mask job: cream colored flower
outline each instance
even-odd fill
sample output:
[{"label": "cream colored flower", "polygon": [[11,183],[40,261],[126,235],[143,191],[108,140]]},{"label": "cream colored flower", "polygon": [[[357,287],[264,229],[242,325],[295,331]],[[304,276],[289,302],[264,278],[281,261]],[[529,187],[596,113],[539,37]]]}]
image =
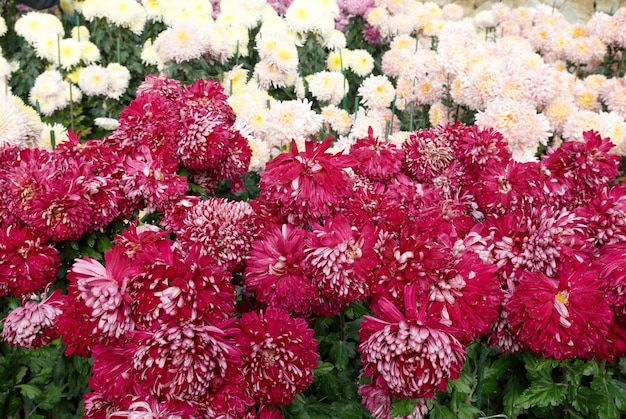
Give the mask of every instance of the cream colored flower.
[{"label": "cream colored flower", "polygon": [[387,77],[383,75],[375,76],[370,74],[362,83],[358,90],[358,93],[361,98],[361,103],[370,109],[383,109],[389,107],[395,96],[395,88]]},{"label": "cream colored flower", "polygon": [[326,102],[337,105],[349,91],[349,85],[343,73],[334,71],[323,71],[307,76],[308,87],[311,94],[319,101]]},{"label": "cream colored flower", "polygon": [[351,50],[349,57],[349,68],[356,74],[361,77],[365,77],[371,73],[374,67],[374,59],[368,51],[361,49]]},{"label": "cream colored flower", "polygon": [[[38,142],[37,147],[49,150],[56,148],[60,144],[68,140],[68,131],[66,127],[59,123],[55,123],[51,124],[47,123],[43,123],[41,134]],[[54,146],[52,138],[54,135]]]}]

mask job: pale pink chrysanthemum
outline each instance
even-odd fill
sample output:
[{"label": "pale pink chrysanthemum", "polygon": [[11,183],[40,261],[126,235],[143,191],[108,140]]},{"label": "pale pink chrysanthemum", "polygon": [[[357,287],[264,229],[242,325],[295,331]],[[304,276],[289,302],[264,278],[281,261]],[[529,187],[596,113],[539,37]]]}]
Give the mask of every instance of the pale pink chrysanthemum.
[{"label": "pale pink chrysanthemum", "polygon": [[479,111],[476,117],[476,125],[483,129],[492,128],[501,133],[508,144],[508,148],[513,158],[518,161],[533,161],[538,148],[540,144],[546,144],[551,134],[549,121],[544,115],[540,114],[532,104],[526,101],[519,102],[511,99],[496,99],[488,103],[484,111]]},{"label": "pale pink chrysanthemum", "polygon": [[317,347],[318,342],[313,337],[313,330],[308,328],[305,319],[291,318],[287,312],[273,307],[269,307],[261,313],[248,312],[243,314],[237,325],[240,332],[236,338],[238,347],[242,349],[242,370],[253,398],[262,405],[284,406],[290,403],[313,382],[313,370],[317,365],[318,358]]},{"label": "pale pink chrysanthemum", "polygon": [[309,315],[319,303],[320,295],[317,286],[312,280],[304,262],[304,244],[308,241],[309,235],[308,230],[287,224],[281,226],[274,225],[260,231],[258,237],[252,244],[252,248],[246,259],[246,266],[244,275],[246,288],[254,292],[257,300],[265,304],[286,310],[299,315]]},{"label": "pale pink chrysanthemum", "polygon": [[180,324],[165,324],[155,331],[133,331],[130,337],[136,347],[132,359],[133,372],[137,383],[154,395],[162,397],[171,394],[176,394],[188,400],[197,400],[220,389],[228,375],[238,370],[241,365],[241,350],[237,348],[231,337],[234,330],[231,329],[234,319],[214,326],[184,323]]},{"label": "pale pink chrysanthemum", "polygon": [[594,271],[590,270],[587,262],[574,266],[571,271],[562,273],[559,279],[550,278],[539,271],[533,272],[525,272],[521,280],[507,304],[508,318],[515,336],[526,347],[542,357],[552,357],[559,360],[580,358],[589,359],[599,356],[598,350],[614,322],[614,317],[602,288],[603,284]]},{"label": "pale pink chrysanthemum", "polygon": [[606,104],[608,111],[618,113],[622,118],[626,119],[626,78],[610,78],[604,82],[600,90],[600,99]]},{"label": "pale pink chrysanthemum", "polygon": [[374,247],[377,236],[373,223],[360,228],[354,227],[343,215],[339,214],[325,220],[324,225],[318,225],[314,224],[310,242],[305,245],[305,261],[310,267],[314,282],[317,283],[323,297],[341,301],[346,304],[369,297],[370,291],[370,279],[373,270],[379,263]]},{"label": "pale pink chrysanthemum", "polygon": [[363,81],[358,89],[358,93],[361,98],[361,103],[371,109],[388,108],[391,104],[395,96],[395,90],[389,79],[383,75],[371,75]]},{"label": "pale pink chrysanthemum", "polygon": [[432,398],[436,392],[447,388],[448,381],[458,378],[465,359],[465,350],[456,338],[445,330],[441,323],[423,317],[423,312],[418,312],[416,288],[409,285],[405,291],[405,309],[404,313],[384,298],[372,308],[378,317],[365,316],[359,332],[360,342],[358,349],[361,354],[362,368],[363,374],[371,379],[373,383],[382,388],[388,388],[394,398]]},{"label": "pale pink chrysanthemum", "polygon": [[66,297],[61,295],[61,290],[56,290],[51,295],[44,298],[40,301],[30,300],[24,302],[22,306],[17,308],[9,313],[3,321],[2,339],[11,345],[15,345],[27,348],[37,348],[47,344],[59,336],[55,326],[55,319],[62,312],[61,308],[65,301]]},{"label": "pale pink chrysanthemum", "polygon": [[174,207],[180,216],[174,217],[173,212],[167,211],[162,223],[176,234],[178,242],[187,247],[195,243],[201,244],[202,254],[213,255],[218,263],[222,264],[228,270],[233,272],[243,268],[243,259],[250,249],[255,236],[255,213],[251,205],[244,201],[231,201],[221,198],[212,198],[202,201],[187,198],[179,201]]}]

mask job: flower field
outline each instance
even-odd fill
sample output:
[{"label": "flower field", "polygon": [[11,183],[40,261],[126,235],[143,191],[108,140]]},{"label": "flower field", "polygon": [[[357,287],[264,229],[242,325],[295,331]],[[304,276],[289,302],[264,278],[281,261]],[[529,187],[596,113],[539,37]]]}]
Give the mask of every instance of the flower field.
[{"label": "flower field", "polygon": [[55,9],[33,10],[11,1],[0,8],[0,418],[377,418],[619,418],[626,414],[626,164],[626,8],[595,13],[588,22],[570,22],[551,5],[512,8],[503,3],[469,17],[457,6],[407,0],[185,0],[64,0]]}]

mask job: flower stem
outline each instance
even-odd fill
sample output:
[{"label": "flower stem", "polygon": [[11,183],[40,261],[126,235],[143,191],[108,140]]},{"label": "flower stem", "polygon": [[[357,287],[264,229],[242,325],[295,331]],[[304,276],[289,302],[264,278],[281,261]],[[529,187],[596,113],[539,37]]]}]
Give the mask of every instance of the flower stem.
[{"label": "flower stem", "polygon": [[483,343],[480,341],[480,351],[478,363],[477,377],[476,398],[476,408],[481,409],[482,401],[482,394],[484,375],[484,371],[486,359],[486,349]]}]

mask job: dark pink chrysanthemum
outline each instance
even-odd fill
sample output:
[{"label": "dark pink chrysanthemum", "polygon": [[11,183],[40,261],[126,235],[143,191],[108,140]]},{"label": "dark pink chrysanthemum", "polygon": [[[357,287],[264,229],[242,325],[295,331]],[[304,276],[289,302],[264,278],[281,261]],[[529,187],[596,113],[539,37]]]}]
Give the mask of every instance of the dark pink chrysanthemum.
[{"label": "dark pink chrysanthemum", "polygon": [[460,130],[455,147],[455,153],[457,158],[463,165],[470,179],[475,179],[480,172],[485,169],[504,165],[512,159],[507,148],[507,144],[500,133],[490,128],[486,129],[482,129],[473,125]]},{"label": "dark pink chrysanthemum", "polygon": [[[389,389],[385,387],[380,387],[375,384],[363,384],[359,385],[358,392],[362,399],[363,404],[375,419],[390,419],[393,399]],[[428,412],[428,407],[424,398],[415,400],[415,410],[408,416],[404,416],[403,419],[423,419]]]},{"label": "dark pink chrysanthemum", "polygon": [[517,286],[514,293],[507,304],[508,318],[515,337],[526,347],[542,357],[552,357],[559,360],[579,358],[588,359],[598,356],[598,348],[607,335],[614,321],[614,316],[604,295],[603,284],[598,278],[596,271],[588,269],[588,264],[584,263],[567,273],[563,273],[559,279],[553,279],[540,272],[524,272],[523,278]]},{"label": "dark pink chrysanthemum", "polygon": [[304,391],[313,381],[313,370],[317,365],[318,356],[317,349],[317,342],[313,337],[313,330],[308,328],[305,319],[291,318],[287,312],[273,307],[268,307],[265,312],[257,313],[252,312],[244,313],[238,323],[241,334],[236,339],[243,352],[243,372],[250,389],[252,397],[261,404],[281,406],[286,405],[295,399],[296,395]]},{"label": "dark pink chrysanthemum", "polygon": [[361,356],[363,374],[368,376],[377,387],[388,388],[392,396],[398,398],[432,398],[436,392],[447,388],[448,380],[453,380],[459,377],[465,358],[465,350],[459,341],[445,329],[441,323],[424,317],[424,312],[418,312],[416,297],[416,287],[408,286],[405,292],[404,313],[386,299],[382,299],[372,308],[379,318],[366,316],[361,324],[359,349]]},{"label": "dark pink chrysanthemum", "polygon": [[229,321],[215,326],[207,325],[196,325],[188,323],[164,325],[154,332],[142,331],[133,331],[130,338],[136,346],[132,360],[133,373],[138,384],[155,396],[163,397],[169,394],[175,394],[187,400],[198,400],[208,393],[216,391],[221,388],[228,374],[241,368],[241,350],[237,348],[230,337],[233,330],[229,329],[233,321]]},{"label": "dark pink chrysanthemum", "polygon": [[403,143],[403,147],[406,157],[403,168],[405,173],[414,180],[421,182],[432,183],[433,179],[444,172],[456,158],[454,152],[447,127],[440,126],[434,129],[418,131],[410,135],[408,139]]},{"label": "dark pink chrysanthemum", "polygon": [[47,244],[30,228],[19,228],[12,226],[0,229],[0,296],[10,295],[15,296],[26,296],[32,293],[40,291],[47,285],[55,281],[57,276],[57,271],[61,263],[58,251],[54,246]]},{"label": "dark pink chrysanthemum", "polygon": [[[541,163],[544,168],[551,176],[557,186],[564,185],[566,189],[565,193],[554,193],[550,195],[556,202],[572,208],[585,201],[588,197],[593,196],[598,188],[607,185],[617,177],[620,163],[620,157],[610,151],[614,146],[608,138],[602,138],[596,131],[588,131],[583,133],[584,141],[565,141],[559,148],[549,148]],[[552,184],[546,183],[546,188],[551,189]]]},{"label": "dark pink chrysanthemum", "polygon": [[410,285],[425,294],[439,279],[439,268],[452,258],[449,250],[439,242],[425,234],[420,234],[420,230],[405,228],[399,238],[389,233],[381,233],[376,246],[381,257],[381,266],[374,273],[374,279],[371,291],[372,301],[376,302],[383,298],[389,301],[401,310],[405,300],[404,294],[405,286]]},{"label": "dark pink chrysanthemum", "polygon": [[320,297],[319,290],[308,273],[304,263],[304,245],[309,239],[309,231],[299,227],[284,224],[281,226],[273,225],[260,232],[258,237],[252,244],[252,249],[246,259],[246,266],[244,275],[246,288],[254,292],[257,300],[265,304],[286,310],[299,315],[310,314],[318,304]]},{"label": "dark pink chrysanthemum", "polygon": [[592,267],[597,273],[598,277],[602,280],[606,297],[610,307],[614,310],[617,320],[626,323],[626,243],[622,242],[611,244],[600,248],[599,255],[593,262]]},{"label": "dark pink chrysanthemum", "polygon": [[231,272],[235,272],[243,267],[244,258],[250,249],[255,236],[255,228],[254,211],[249,203],[242,201],[231,201],[221,198],[211,198],[206,200],[188,199],[182,199],[174,206],[171,212],[167,212],[161,224],[169,228],[176,234],[178,242],[187,247],[195,243],[201,244],[202,253],[213,255],[218,262],[224,266]]},{"label": "dark pink chrysanthemum", "polygon": [[365,138],[357,139],[355,144],[350,147],[350,155],[354,157],[358,162],[352,169],[359,175],[365,176],[372,181],[379,182],[384,182],[390,179],[400,172],[405,157],[402,149],[397,148],[394,144],[374,138],[372,129],[370,128],[369,133],[369,137]]},{"label": "dark pink chrysanthemum", "polygon": [[116,409],[107,414],[107,419],[133,419],[137,418],[154,419],[193,419],[197,418],[197,406],[192,402],[180,398],[176,395],[168,395],[162,398],[151,395],[144,395],[140,396],[134,396],[125,398]]},{"label": "dark pink chrysanthemum", "polygon": [[626,186],[619,184],[611,187],[607,186],[598,189],[597,194],[584,202],[574,210],[576,214],[586,220],[586,226],[590,239],[596,247],[611,244],[618,243],[626,241]]},{"label": "dark pink chrysanthemum", "polygon": [[139,208],[145,208],[149,212],[164,209],[183,196],[188,187],[186,178],[177,174],[178,166],[171,164],[167,164],[152,153],[147,146],[140,146],[138,149],[129,154],[124,162],[125,172],[122,178],[122,187],[127,197]]},{"label": "dark pink chrysanthemum", "polygon": [[498,274],[507,281],[515,281],[520,278],[523,270],[543,272],[550,277],[555,277],[568,266],[576,261],[580,262],[588,257],[592,248],[587,237],[583,219],[564,208],[556,209],[546,206],[531,207],[524,211],[520,210],[513,211],[501,217],[488,220],[484,228],[490,233],[491,253],[494,261],[498,267]]},{"label": "dark pink chrysanthemum", "polygon": [[306,246],[305,252],[306,256],[305,263],[310,266],[313,279],[318,286],[324,298],[335,299],[347,304],[368,297],[370,293],[371,276],[373,271],[379,264],[379,259],[374,249],[374,245],[377,238],[377,233],[372,223],[359,229],[351,225],[343,215],[339,214],[331,218],[327,219],[323,225],[314,225],[310,241]]},{"label": "dark pink chrysanthemum", "polygon": [[65,301],[65,297],[61,295],[61,290],[56,290],[49,296],[44,298],[40,301],[29,300],[24,302],[22,306],[17,308],[9,313],[3,321],[2,337],[6,343],[27,348],[37,348],[47,344],[58,337],[54,324],[57,317],[62,312],[61,308]]},{"label": "dark pink chrysanthemum", "polygon": [[225,320],[234,314],[235,288],[230,282],[232,276],[209,254],[201,254],[200,244],[192,244],[186,252],[182,250],[171,241],[161,241],[148,248],[137,258],[137,263],[143,267],[133,282],[131,292],[135,301],[133,305],[133,316],[136,322],[147,328],[157,327],[161,324],[184,320],[206,324],[213,324]]},{"label": "dark pink chrysanthemum", "polygon": [[447,267],[442,266],[442,273],[438,281],[432,284],[429,293],[430,304],[427,310],[429,315],[433,315],[452,328],[455,336],[464,344],[468,344],[480,336],[489,332],[493,323],[498,317],[503,296],[499,283],[494,274],[495,266],[483,263],[474,252],[464,252],[456,258],[456,260]]},{"label": "dark pink chrysanthemum", "polygon": [[334,140],[330,138],[321,143],[306,142],[304,151],[299,152],[294,141],[289,152],[283,153],[268,162],[265,170],[262,174],[260,184],[261,194],[260,198],[269,211],[293,221],[302,221],[306,222],[330,215],[336,211],[336,207],[351,190],[351,181],[343,169],[353,166],[354,160],[348,155],[333,155],[325,152]]},{"label": "dark pink chrysanthemum", "polygon": [[117,404],[126,396],[134,394],[135,383],[132,368],[132,358],[133,352],[128,345],[110,346],[100,343],[95,345],[92,351],[93,362],[91,367],[92,375],[89,380],[90,386],[93,390],[98,389],[101,394],[109,400]]},{"label": "dark pink chrysanthemum", "polygon": [[523,345],[515,336],[509,321],[509,314],[506,308],[512,294],[512,290],[503,290],[504,298],[500,308],[500,312],[498,317],[494,323],[489,338],[490,346],[499,348],[499,351],[505,353],[512,354],[520,352],[524,350]]},{"label": "dark pink chrysanthemum", "polygon": [[177,102],[180,121],[179,131],[177,135],[177,149],[176,154],[181,164],[189,169],[202,170],[214,169],[228,155],[230,142],[234,134],[232,127],[235,120],[235,115],[231,107],[226,101],[227,97],[224,93],[222,85],[213,80],[197,79],[192,86],[187,87]]}]

